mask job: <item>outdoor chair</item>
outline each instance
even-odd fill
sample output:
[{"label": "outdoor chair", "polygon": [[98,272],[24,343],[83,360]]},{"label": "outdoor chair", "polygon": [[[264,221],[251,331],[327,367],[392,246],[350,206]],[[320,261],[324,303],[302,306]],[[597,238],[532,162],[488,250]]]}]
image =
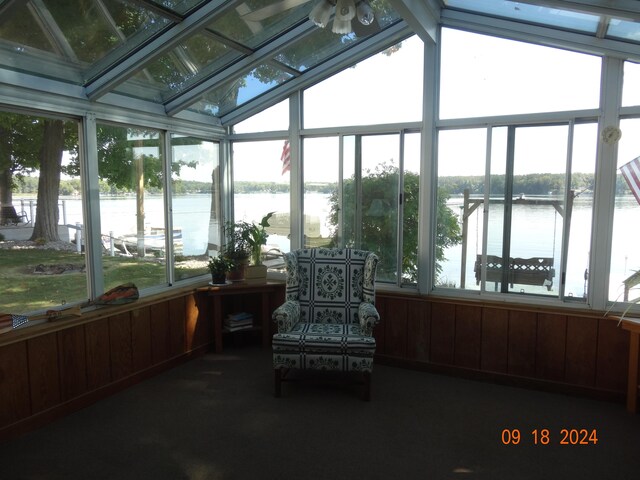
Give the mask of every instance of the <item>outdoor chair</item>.
[{"label": "outdoor chair", "polygon": [[370,400],[370,380],[376,343],[372,333],[374,326],[381,320],[374,304],[375,297],[374,288],[378,257],[373,253],[361,250],[316,248],[293,251],[284,255],[287,274],[285,303],[274,311],[273,318],[277,325],[277,332],[272,339],[275,394],[278,398],[281,394],[281,383],[291,371],[317,370],[354,373],[363,378],[363,399]]}]

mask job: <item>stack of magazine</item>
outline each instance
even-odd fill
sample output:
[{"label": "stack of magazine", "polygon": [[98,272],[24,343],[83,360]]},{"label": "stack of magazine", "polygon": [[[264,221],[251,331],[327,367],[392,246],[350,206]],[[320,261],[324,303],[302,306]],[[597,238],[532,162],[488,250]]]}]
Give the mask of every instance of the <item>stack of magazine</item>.
[{"label": "stack of magazine", "polygon": [[249,313],[243,312],[239,312],[241,313],[230,314],[225,318],[224,322],[224,326],[225,330],[231,332],[252,328],[253,324],[253,315]]}]

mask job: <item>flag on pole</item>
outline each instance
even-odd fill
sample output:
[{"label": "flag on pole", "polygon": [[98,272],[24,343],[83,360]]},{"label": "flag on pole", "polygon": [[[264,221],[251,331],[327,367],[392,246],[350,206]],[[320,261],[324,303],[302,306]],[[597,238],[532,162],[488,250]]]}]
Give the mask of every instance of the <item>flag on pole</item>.
[{"label": "flag on pole", "polygon": [[619,168],[623,176],[636,199],[636,200],[640,205],[640,157],[638,157]]},{"label": "flag on pole", "polygon": [[289,141],[285,140],[281,156],[282,168],[282,174],[283,176],[286,172],[290,171],[290,148]]}]

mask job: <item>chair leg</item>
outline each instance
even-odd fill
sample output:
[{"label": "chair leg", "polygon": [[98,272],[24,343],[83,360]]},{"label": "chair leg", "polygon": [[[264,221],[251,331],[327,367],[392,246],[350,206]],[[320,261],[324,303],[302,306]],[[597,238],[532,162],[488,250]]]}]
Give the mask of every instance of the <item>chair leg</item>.
[{"label": "chair leg", "polygon": [[274,393],[275,397],[280,397],[281,395],[281,387],[282,373],[282,369],[277,368],[279,369],[274,369]]},{"label": "chair leg", "polygon": [[371,393],[371,372],[363,372],[363,400],[366,401],[370,401]]}]

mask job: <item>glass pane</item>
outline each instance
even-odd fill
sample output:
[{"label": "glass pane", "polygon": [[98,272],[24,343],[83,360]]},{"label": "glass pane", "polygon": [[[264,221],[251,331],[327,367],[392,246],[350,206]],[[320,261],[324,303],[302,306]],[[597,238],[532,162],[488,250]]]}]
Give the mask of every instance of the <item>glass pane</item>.
[{"label": "glass pane", "polygon": [[334,127],[340,125],[364,125],[416,121],[422,119],[423,45],[419,37],[415,36],[407,40],[347,69],[304,91],[304,128]]},{"label": "glass pane", "polygon": [[[103,259],[105,291],[122,283],[134,282],[139,289],[167,283],[165,261],[166,239],[164,207],[162,158],[160,149],[161,139],[157,131],[98,124],[98,139],[100,190],[100,211],[102,240],[106,250]],[[182,249],[182,240],[178,232],[173,232],[174,249]]]},{"label": "glass pane", "polygon": [[292,77],[290,73],[286,72],[268,64],[264,64],[259,66],[248,72],[208,92],[202,101],[196,103],[192,108],[199,112],[217,116],[223,115],[279,85]]},{"label": "glass pane", "polygon": [[13,9],[11,18],[0,22],[0,38],[9,42],[17,42],[18,46],[2,41],[2,62],[13,69],[18,69],[53,78],[81,84],[89,77],[112,64],[118,58],[110,56],[118,49],[120,55],[132,50],[170,24],[170,21],[147,10],[141,5],[113,0],[104,0],[100,2],[44,0],[35,4],[24,2]]},{"label": "glass pane", "polygon": [[377,277],[381,281],[396,282],[398,273],[397,255],[398,249],[398,220],[399,178],[399,135],[374,135],[361,137],[362,163],[362,196],[359,202],[362,211],[361,220],[361,239],[359,248],[371,251],[377,254],[380,260]]},{"label": "glass pane", "polygon": [[482,203],[484,196],[484,181],[486,158],[486,129],[470,129],[468,130],[448,130],[440,131],[438,137],[438,191],[437,226],[435,250],[435,285],[439,287],[462,288],[474,288],[474,265],[477,255],[482,253]]},{"label": "glass pane", "polygon": [[150,0],[154,3],[159,5],[170,9],[178,13],[182,14],[186,13],[194,7],[201,4],[206,3],[207,0]]},{"label": "glass pane", "polygon": [[342,204],[338,206],[341,208],[342,222],[339,226],[341,230],[338,230],[340,247],[355,247],[358,238],[359,226],[356,213],[358,209],[357,205],[356,188],[356,136],[345,136],[343,139],[343,156],[342,177],[343,181],[342,190]]},{"label": "glass pane", "polygon": [[220,197],[219,147],[217,143],[186,136],[171,135],[172,153],[172,203],[173,229],[182,241],[174,247],[175,279],[180,280],[208,273],[207,264],[209,255],[217,256],[221,244],[220,231],[221,208]]},{"label": "glass pane", "polygon": [[267,243],[264,247],[265,259],[264,263],[270,268],[282,268],[282,259],[278,256],[280,252],[285,253],[290,250],[290,173],[283,165],[283,159],[284,140],[276,140],[275,141],[237,142],[233,144],[233,174],[234,204],[234,220],[259,223],[268,212],[276,212],[269,222]]},{"label": "glass pane", "polygon": [[631,21],[612,18],[609,22],[606,36],[637,43],[640,42],[640,23],[636,21]]},{"label": "glass pane", "polygon": [[[43,118],[0,111],[0,263],[2,267],[0,277],[0,311],[13,314],[24,314],[37,310],[59,308],[65,303],[72,304],[88,299],[84,251],[82,245],[83,204],[81,190],[81,181],[78,171],[78,128],[76,123],[54,118]],[[13,326],[0,323],[0,331]]]},{"label": "glass pane", "polygon": [[630,228],[635,228],[640,218],[640,200],[633,195],[626,180],[621,173],[621,168],[640,156],[640,136],[632,133],[640,131],[640,118],[622,120],[620,124],[623,134],[618,145],[617,177],[611,259],[609,287],[609,301],[624,301],[625,297],[631,302],[640,297],[640,275],[636,272],[640,271],[640,251],[636,235],[630,233]]},{"label": "glass pane", "polygon": [[625,106],[633,106],[640,105],[640,64],[627,61],[624,64],[624,73],[622,105]]},{"label": "glass pane", "polygon": [[487,0],[445,0],[447,6],[464,10],[498,16],[525,22],[558,27],[569,30],[575,30],[590,33],[596,32],[600,18],[599,16],[567,10],[530,4],[523,2]]},{"label": "glass pane", "polygon": [[573,193],[573,204],[570,214],[570,227],[565,290],[565,296],[580,299],[586,299],[588,285],[590,244],[592,226],[594,179],[597,145],[597,127],[595,123],[578,125],[574,126],[574,132],[571,175],[571,189]]},{"label": "glass pane", "polygon": [[420,191],[419,187],[420,169],[420,150],[421,136],[418,132],[404,135],[404,173],[403,180],[404,184],[403,197],[403,221],[402,225],[403,237],[403,249],[402,282],[412,284],[418,281],[418,271],[417,267],[418,261],[419,205]]},{"label": "glass pane", "polygon": [[340,175],[339,154],[339,137],[321,137],[304,139],[304,236],[304,247],[326,247],[338,245],[338,227],[339,203],[338,188]]},{"label": "glass pane", "polygon": [[557,295],[559,280],[562,232],[566,207],[564,201],[565,190],[568,128],[564,126],[547,126],[543,127],[520,127],[515,132],[515,143],[513,192],[514,198],[512,203],[510,240],[509,291],[521,293],[534,293],[550,295]]},{"label": "glass pane", "polygon": [[205,76],[222,69],[242,56],[240,53],[229,48],[208,36],[198,34],[191,37],[168,53],[159,57],[140,72],[117,88],[116,91],[132,96],[159,102],[182,92]]},{"label": "glass pane", "polygon": [[599,104],[600,74],[601,61],[598,57],[450,29],[443,29],[441,47],[440,118],[467,118],[481,116],[519,114],[597,108]]},{"label": "glass pane", "polygon": [[272,131],[283,130],[288,130],[289,126],[289,101],[287,99],[239,123],[234,126],[234,133],[246,133]]},{"label": "glass pane", "polygon": [[280,8],[285,2],[276,3],[271,0],[253,0],[241,4],[213,22],[207,27],[215,32],[253,49],[258,47],[272,38],[279,35],[307,17],[309,12],[313,6],[313,2],[292,2],[297,4],[292,8],[284,10]]}]

